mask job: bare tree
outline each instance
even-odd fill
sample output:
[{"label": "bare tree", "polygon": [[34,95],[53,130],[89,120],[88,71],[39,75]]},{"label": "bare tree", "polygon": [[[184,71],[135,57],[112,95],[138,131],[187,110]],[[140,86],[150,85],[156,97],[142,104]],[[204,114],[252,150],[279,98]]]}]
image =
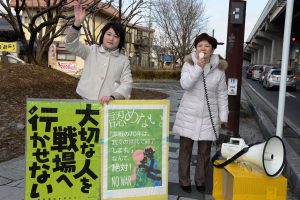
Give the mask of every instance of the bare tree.
[{"label": "bare tree", "polygon": [[[89,44],[95,44],[99,42],[100,35],[101,35],[100,31],[100,27],[102,27],[102,24],[98,22],[96,24],[96,18],[99,13],[103,12],[103,10],[113,5],[114,7],[118,7],[118,3],[115,1],[109,1],[111,2],[104,4],[104,2],[100,8],[95,8],[95,9],[91,14],[86,17],[86,19],[84,23],[83,29],[85,33],[87,42]],[[122,13],[121,22],[124,27],[128,27],[129,22],[131,23],[131,27],[140,23],[142,18],[141,13],[145,10],[146,4],[146,2],[142,0],[132,0],[122,9]],[[116,11],[111,15],[108,15],[105,20],[106,21],[110,21],[118,19],[118,10],[114,10]]]},{"label": "bare tree", "polygon": [[169,41],[165,34],[165,33],[161,32],[163,31],[157,30],[155,33],[154,39],[154,43],[153,50],[158,62],[158,66],[159,68],[163,68],[163,65],[164,61],[162,57],[162,55],[171,51],[170,46],[171,46]]},{"label": "bare tree", "polygon": [[[0,0],[0,5],[4,8],[0,10],[0,16],[6,19],[11,25],[25,49],[29,62],[40,64],[44,64],[47,59],[47,52],[54,39],[62,35],[67,27],[73,24],[74,19],[73,8],[73,2],[77,0],[42,0],[44,1],[36,0]],[[83,24],[83,28],[86,34],[87,40],[89,44],[97,43],[99,33],[97,34],[98,27],[95,27],[95,23],[89,23],[89,20],[95,20],[96,15],[104,9],[110,6],[113,0],[108,0],[104,1],[98,0],[81,0],[81,4],[85,5],[87,16],[85,23]],[[22,21],[22,15],[27,17],[28,23]],[[29,33],[29,38],[26,38],[24,30],[26,29]],[[132,16],[124,17],[124,21],[130,20]],[[112,19],[117,18],[117,13],[116,16],[112,15]],[[33,51],[36,45],[36,52]],[[138,10],[139,6],[135,9]],[[133,11],[133,13],[137,11]]]},{"label": "bare tree", "polygon": [[[48,60],[46,58],[49,47],[54,40],[56,38],[62,35],[66,27],[72,25],[74,16],[72,11],[73,9],[73,4],[74,0],[69,1],[61,0],[46,0],[42,1],[36,0],[17,0],[7,1],[0,0],[0,3],[5,10],[0,12],[0,16],[4,17],[11,25],[13,27],[25,49],[28,58],[28,62],[31,62],[39,64],[46,64],[42,61]],[[91,0],[86,0],[81,3],[88,3],[86,9],[89,15],[91,13],[101,0],[89,1]],[[29,38],[26,38],[24,30],[26,29],[29,33]],[[28,23],[22,21],[22,16],[26,16]],[[33,52],[36,45],[36,53]]]},{"label": "bare tree", "polygon": [[193,41],[196,36],[206,27],[207,19],[205,16],[205,8],[204,4],[202,0],[155,0],[154,5],[154,11],[153,18],[155,23],[158,27],[163,33],[163,36],[159,35],[160,39],[162,36],[166,40],[164,48],[168,49],[170,51],[174,52],[175,60],[180,59],[180,65],[181,67],[185,55],[190,53],[193,47]]},{"label": "bare tree", "polygon": [[121,21],[123,25],[127,27],[130,21],[132,26],[142,23],[145,18],[145,17],[143,14],[143,13],[146,9],[148,5],[148,2],[145,0],[130,0],[123,10],[122,8],[122,14]]}]

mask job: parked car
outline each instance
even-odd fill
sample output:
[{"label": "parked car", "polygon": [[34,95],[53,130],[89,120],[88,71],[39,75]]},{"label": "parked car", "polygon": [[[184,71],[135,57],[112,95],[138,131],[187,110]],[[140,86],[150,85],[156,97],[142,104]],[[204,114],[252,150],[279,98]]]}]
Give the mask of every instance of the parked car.
[{"label": "parked car", "polygon": [[[270,69],[268,73],[266,75],[263,81],[263,87],[266,87],[264,88],[269,89],[273,87],[278,87],[280,86],[281,70],[282,69]],[[287,75],[286,86],[294,90],[296,90],[296,77],[291,70],[288,70]]]},{"label": "parked car", "polygon": [[246,78],[251,78],[252,76],[252,72],[254,65],[249,65],[247,68],[246,74]]},{"label": "parked car", "polygon": [[[9,63],[20,63],[24,64],[25,62],[21,59],[11,54],[8,54],[6,55]],[[0,63],[2,58],[2,53],[0,53]]]},{"label": "parked car", "polygon": [[252,70],[252,74],[251,79],[254,80],[259,80],[260,74],[262,73],[263,69],[263,65],[254,65],[253,69]]},{"label": "parked car", "polygon": [[246,72],[250,66],[253,66],[253,64],[249,64],[244,66],[243,65],[243,70],[244,68]]},{"label": "parked car", "polygon": [[263,70],[261,74],[260,75],[259,79],[259,83],[262,84],[266,74],[268,73],[270,69],[278,69],[278,67],[277,66],[265,65],[263,66]]}]

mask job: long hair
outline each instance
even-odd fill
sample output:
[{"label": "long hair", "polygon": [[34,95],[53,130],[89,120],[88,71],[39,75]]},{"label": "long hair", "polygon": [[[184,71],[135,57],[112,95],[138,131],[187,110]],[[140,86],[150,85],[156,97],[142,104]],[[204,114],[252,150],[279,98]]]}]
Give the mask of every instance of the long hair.
[{"label": "long hair", "polygon": [[115,31],[116,34],[120,37],[120,41],[118,47],[120,52],[122,48],[123,48],[125,40],[125,31],[121,23],[117,22],[111,22],[107,23],[101,30],[100,43],[100,46],[103,42],[103,39],[106,32],[108,30],[111,28]]}]

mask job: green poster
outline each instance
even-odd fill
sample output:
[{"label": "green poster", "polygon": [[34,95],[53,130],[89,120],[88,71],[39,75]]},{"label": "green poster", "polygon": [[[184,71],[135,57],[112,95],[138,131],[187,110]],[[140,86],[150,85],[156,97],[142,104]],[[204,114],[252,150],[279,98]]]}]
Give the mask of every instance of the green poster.
[{"label": "green poster", "polygon": [[157,105],[150,103],[156,101],[148,101],[147,103],[141,104],[140,102],[133,105],[110,105],[104,107],[104,150],[103,163],[104,167],[103,178],[104,176],[103,185],[104,199],[124,198],[137,197],[143,197],[167,194],[167,176],[168,148],[167,144],[168,134],[168,105],[164,100]]},{"label": "green poster", "polygon": [[108,189],[111,190],[137,187],[161,186],[161,177],[162,161],[161,157],[162,153],[162,125],[161,121],[163,113],[161,109],[154,110],[140,109],[129,109],[127,110],[109,110],[108,117],[108,131],[109,135],[108,142],[108,173],[110,178],[108,181]]},{"label": "green poster", "polygon": [[27,99],[26,154],[26,175],[25,200],[41,200],[45,199],[50,200],[62,200],[64,199],[73,200],[100,199],[100,189],[99,185],[100,179],[100,124],[100,106],[98,102],[70,101],[60,100],[62,101],[35,99]]}]

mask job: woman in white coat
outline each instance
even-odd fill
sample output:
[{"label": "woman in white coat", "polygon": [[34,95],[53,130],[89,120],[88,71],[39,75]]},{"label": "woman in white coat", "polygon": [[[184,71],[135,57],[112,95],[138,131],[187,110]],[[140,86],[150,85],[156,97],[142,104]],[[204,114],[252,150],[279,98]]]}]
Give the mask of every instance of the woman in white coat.
[{"label": "woman in white coat", "polygon": [[112,100],[117,99],[129,99],[132,88],[132,78],[129,61],[128,57],[120,53],[125,41],[125,32],[121,24],[117,22],[109,22],[101,29],[100,45],[86,45],[80,42],[79,39],[81,25],[85,17],[85,11],[80,3],[75,2],[74,7],[74,12],[75,20],[73,26],[68,29],[66,36],[66,49],[69,51],[85,60],[84,68],[79,82],[76,91],[83,99],[94,100],[99,100],[103,104],[108,103]]},{"label": "woman in white coat", "polygon": [[[217,46],[217,40],[205,33],[201,33],[194,41],[195,52],[193,52],[185,58],[185,62],[182,68],[180,82],[182,87],[185,91],[181,101],[173,128],[173,132],[180,135],[179,166],[179,183],[182,189],[187,192],[192,192],[190,174],[190,164],[194,140],[198,142],[197,162],[194,181],[195,180],[196,189],[200,192],[205,192],[205,178],[210,156],[212,141],[215,141],[217,136],[220,125],[227,122],[228,116],[228,100],[225,70],[227,63],[225,60],[220,60],[218,55],[212,54]],[[205,88],[203,77],[206,83],[206,88],[208,99],[207,101],[205,93]],[[208,103],[211,111],[211,118],[208,109]],[[216,134],[214,132],[212,122],[214,123]]]}]

